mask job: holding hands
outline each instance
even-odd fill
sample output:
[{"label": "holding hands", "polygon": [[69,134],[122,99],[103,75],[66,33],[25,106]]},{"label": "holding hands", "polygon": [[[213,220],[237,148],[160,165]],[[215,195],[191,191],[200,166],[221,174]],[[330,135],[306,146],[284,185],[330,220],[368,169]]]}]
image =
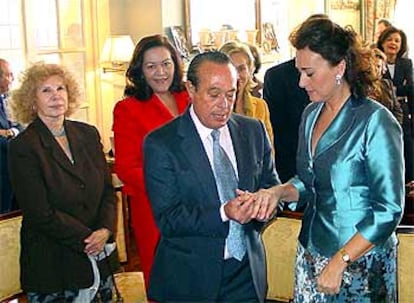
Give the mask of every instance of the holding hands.
[{"label": "holding hands", "polygon": [[236,191],[237,197],[227,202],[224,206],[224,211],[229,219],[237,221],[242,224],[248,223],[253,219],[265,222],[271,219],[276,213],[278,204],[284,193],[283,185],[277,185],[267,189],[261,189],[254,193],[237,189]]}]

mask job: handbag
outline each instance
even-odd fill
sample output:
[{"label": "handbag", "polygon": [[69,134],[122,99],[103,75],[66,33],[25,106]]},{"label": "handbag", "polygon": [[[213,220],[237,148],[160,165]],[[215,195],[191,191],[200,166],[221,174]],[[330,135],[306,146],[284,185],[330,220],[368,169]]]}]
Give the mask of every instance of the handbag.
[{"label": "handbag", "polygon": [[117,251],[115,242],[105,244],[102,252],[95,256],[88,255],[93,271],[94,276],[94,280],[92,286],[79,290],[79,295],[75,298],[74,303],[80,303],[91,302],[95,297],[98,291],[101,279],[106,279],[110,275],[111,275],[115,290],[116,296],[116,303],[122,303],[123,301],[122,297],[119,292],[113,274],[115,270],[119,269],[120,265]]}]

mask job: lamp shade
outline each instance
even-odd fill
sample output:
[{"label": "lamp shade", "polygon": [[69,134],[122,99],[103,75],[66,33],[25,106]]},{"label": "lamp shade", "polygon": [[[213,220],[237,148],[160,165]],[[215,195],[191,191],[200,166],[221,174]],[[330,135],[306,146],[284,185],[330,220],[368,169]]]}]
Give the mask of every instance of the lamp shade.
[{"label": "lamp shade", "polygon": [[114,35],[107,38],[104,45],[100,58],[101,62],[110,62],[113,64],[122,64],[130,61],[134,48],[134,43],[129,35]]}]

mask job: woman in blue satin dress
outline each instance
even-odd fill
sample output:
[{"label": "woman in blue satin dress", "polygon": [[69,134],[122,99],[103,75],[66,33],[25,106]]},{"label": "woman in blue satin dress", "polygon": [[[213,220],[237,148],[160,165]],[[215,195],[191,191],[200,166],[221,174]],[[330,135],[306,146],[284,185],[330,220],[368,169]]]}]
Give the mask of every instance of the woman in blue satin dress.
[{"label": "woman in blue satin dress", "polygon": [[352,30],[343,28],[326,18],[305,20],[290,36],[290,41],[296,49],[296,66],[300,73],[299,85],[306,90],[312,102],[304,111],[299,132],[299,142],[297,154],[297,175],[286,183],[271,189],[271,194],[279,200],[290,201],[304,200],[307,204],[302,223],[296,260],[294,302],[396,302],[396,249],[397,241],[395,230],[401,219],[404,200],[404,169],[402,131],[398,122],[386,108],[367,97],[373,80],[372,58],[369,51],[362,48],[360,40]]}]

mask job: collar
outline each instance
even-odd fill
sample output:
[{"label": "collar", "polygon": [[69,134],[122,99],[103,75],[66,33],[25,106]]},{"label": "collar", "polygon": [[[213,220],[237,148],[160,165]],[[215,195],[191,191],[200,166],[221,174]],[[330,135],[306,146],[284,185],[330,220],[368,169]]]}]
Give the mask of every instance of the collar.
[{"label": "collar", "polygon": [[[193,104],[192,106],[191,104],[189,111],[190,111],[190,115],[195,125],[197,131],[199,135],[203,142],[206,140],[210,140],[211,136],[211,131],[212,133],[213,129],[207,127],[202,124],[194,110]],[[217,129],[220,131],[221,135],[224,133],[229,133],[228,125],[227,124],[221,128]]]}]

